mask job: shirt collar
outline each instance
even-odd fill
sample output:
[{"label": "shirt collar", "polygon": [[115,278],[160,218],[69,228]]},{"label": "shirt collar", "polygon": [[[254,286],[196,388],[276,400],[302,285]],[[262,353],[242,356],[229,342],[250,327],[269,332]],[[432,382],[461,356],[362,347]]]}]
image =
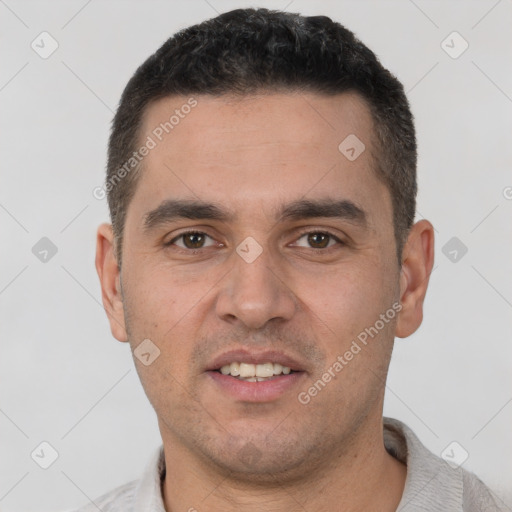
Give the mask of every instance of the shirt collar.
[{"label": "shirt collar", "polygon": [[162,495],[162,483],[165,476],[165,460],[163,446],[160,446],[154,453],[136,487],[134,495],[134,511],[166,512]]},{"label": "shirt collar", "polygon": [[461,512],[463,504],[463,473],[460,468],[454,469],[441,459],[429,451],[419,440],[412,430],[398,420],[388,418],[384,418],[384,441],[387,451],[400,461],[407,465],[407,475],[403,495],[396,512],[410,512],[420,510],[442,510],[446,512]]}]

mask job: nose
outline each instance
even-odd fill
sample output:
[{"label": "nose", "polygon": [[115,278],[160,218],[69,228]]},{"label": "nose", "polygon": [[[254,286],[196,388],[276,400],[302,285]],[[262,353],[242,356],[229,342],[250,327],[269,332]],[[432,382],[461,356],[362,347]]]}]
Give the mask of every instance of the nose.
[{"label": "nose", "polygon": [[222,282],[222,287],[218,295],[216,305],[216,314],[223,320],[234,324],[239,322],[249,329],[261,329],[272,320],[288,320],[292,318],[296,310],[297,302],[289,283],[286,282],[286,278],[272,262],[268,251],[264,250],[256,260],[250,262],[246,261],[235,252],[232,256],[234,266]]}]

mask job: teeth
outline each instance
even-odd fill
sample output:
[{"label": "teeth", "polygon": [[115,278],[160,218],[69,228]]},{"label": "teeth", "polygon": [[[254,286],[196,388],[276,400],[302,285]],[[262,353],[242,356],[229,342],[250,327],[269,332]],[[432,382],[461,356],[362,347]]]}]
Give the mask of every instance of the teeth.
[{"label": "teeth", "polygon": [[238,362],[234,362],[230,364],[230,374],[233,376],[239,376],[240,374],[240,365]]},{"label": "teeth", "polygon": [[259,377],[270,377],[274,375],[274,365],[271,363],[263,363],[265,364],[260,364],[256,365],[256,376]]},{"label": "teeth", "polygon": [[283,368],[282,365],[278,363],[274,363],[273,366],[273,373],[274,375],[278,375],[282,373]]},{"label": "teeth", "polygon": [[256,364],[233,362],[232,363],[225,365],[220,368],[220,372],[224,375],[230,375],[249,382],[258,382],[266,380],[278,375],[287,375],[291,373],[291,369],[278,363],[273,363],[269,362],[255,365]]},{"label": "teeth", "polygon": [[256,368],[254,364],[240,363],[239,371],[240,373],[240,377],[245,378],[255,377],[256,375]]}]

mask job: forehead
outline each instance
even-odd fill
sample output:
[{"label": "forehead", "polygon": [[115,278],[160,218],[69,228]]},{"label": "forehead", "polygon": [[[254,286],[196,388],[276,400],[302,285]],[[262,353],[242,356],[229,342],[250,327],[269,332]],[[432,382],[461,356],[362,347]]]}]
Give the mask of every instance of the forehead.
[{"label": "forehead", "polygon": [[[303,146],[305,150],[312,145],[330,155],[339,156],[338,144],[349,135],[357,135],[370,146],[373,132],[373,124],[369,110],[364,100],[357,93],[345,93],[340,95],[330,96],[308,93],[293,92],[277,94],[272,93],[239,97],[200,95],[188,97],[167,97],[153,102],[147,107],[143,121],[142,136],[152,136],[158,145],[179,145],[180,149],[174,156],[178,162],[181,157],[202,159],[207,153],[229,150],[224,156],[226,163],[238,163],[236,152],[261,150],[261,144],[268,144],[268,158],[263,161],[275,163],[276,152],[280,147]],[[187,148],[202,149],[194,154],[184,154]],[[296,153],[300,155],[300,147],[296,147]]]},{"label": "forehead", "polygon": [[374,172],[373,122],[367,104],[356,94],[348,93],[332,96],[309,93],[274,93],[242,97],[198,95],[192,97],[180,96],[164,98],[152,103],[146,110],[139,141],[142,145],[151,140],[152,147],[142,162],[142,172],[134,198],[150,207],[172,197],[195,199],[225,204],[233,210],[264,213],[279,204],[305,197],[309,199],[328,197],[348,198],[357,203],[390,208],[389,194]]}]

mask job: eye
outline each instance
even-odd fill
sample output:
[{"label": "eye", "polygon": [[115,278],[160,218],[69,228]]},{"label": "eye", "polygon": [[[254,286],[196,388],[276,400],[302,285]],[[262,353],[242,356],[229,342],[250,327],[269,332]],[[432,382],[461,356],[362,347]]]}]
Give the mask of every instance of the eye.
[{"label": "eye", "polygon": [[338,238],[328,232],[316,231],[314,232],[309,232],[302,235],[293,245],[302,247],[306,247],[316,249],[324,249],[341,242]]},{"label": "eye", "polygon": [[181,248],[186,249],[201,249],[206,247],[215,245],[215,240],[206,234],[202,232],[194,231],[183,233],[176,237],[166,244],[167,246],[175,245]]}]

